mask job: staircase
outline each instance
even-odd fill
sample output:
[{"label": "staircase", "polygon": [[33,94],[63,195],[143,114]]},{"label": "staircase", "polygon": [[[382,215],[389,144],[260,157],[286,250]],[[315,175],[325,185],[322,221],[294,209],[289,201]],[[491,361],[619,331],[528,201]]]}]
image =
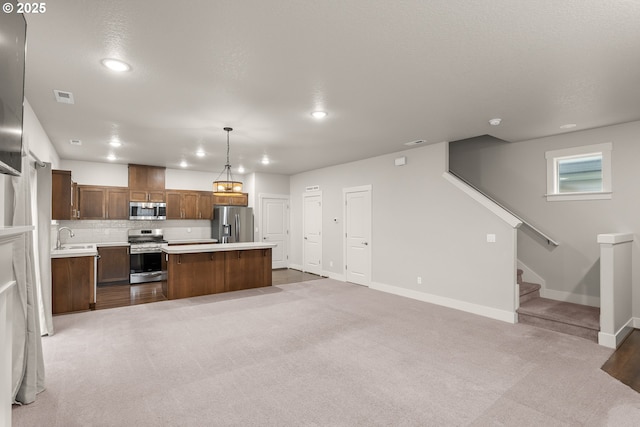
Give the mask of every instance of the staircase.
[{"label": "staircase", "polygon": [[555,331],[588,339],[598,343],[600,309],[596,307],[585,306],[572,303],[553,300],[539,297],[541,285],[522,281],[523,270],[517,269],[517,279],[520,289],[520,307],[517,311],[518,315],[518,322]]}]

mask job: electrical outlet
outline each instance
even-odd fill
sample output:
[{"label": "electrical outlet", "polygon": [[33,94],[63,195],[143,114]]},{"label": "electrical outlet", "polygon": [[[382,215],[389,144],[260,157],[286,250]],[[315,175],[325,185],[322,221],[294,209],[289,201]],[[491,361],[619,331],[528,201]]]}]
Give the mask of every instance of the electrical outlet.
[{"label": "electrical outlet", "polygon": [[423,277],[419,276],[417,278],[417,284],[422,284],[422,278]]},{"label": "electrical outlet", "polygon": [[329,264],[330,267],[333,267],[333,261],[330,261]]},{"label": "electrical outlet", "polygon": [[494,234],[487,234],[486,237],[486,241],[489,243],[495,243],[496,241],[496,235]]}]

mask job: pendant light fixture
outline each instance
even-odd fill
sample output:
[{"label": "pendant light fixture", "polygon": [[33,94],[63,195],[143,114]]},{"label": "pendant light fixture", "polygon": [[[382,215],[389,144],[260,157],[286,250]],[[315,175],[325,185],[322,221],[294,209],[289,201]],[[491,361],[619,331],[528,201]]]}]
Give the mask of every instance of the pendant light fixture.
[{"label": "pendant light fixture", "polygon": [[231,171],[231,167],[229,159],[230,146],[229,141],[229,134],[233,129],[230,127],[226,127],[222,129],[227,132],[227,150],[226,163],[223,170],[213,183],[213,192],[225,194],[234,193],[241,193],[243,188],[242,182],[234,180]]}]

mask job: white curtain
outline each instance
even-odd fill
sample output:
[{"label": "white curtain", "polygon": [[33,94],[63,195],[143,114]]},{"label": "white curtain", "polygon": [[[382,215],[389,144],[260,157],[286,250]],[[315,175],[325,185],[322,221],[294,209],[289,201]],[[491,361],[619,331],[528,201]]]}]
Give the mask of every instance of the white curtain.
[{"label": "white curtain", "polygon": [[[35,255],[33,241],[31,235],[27,234],[24,238],[13,242],[13,268],[17,284],[17,291],[13,293],[13,344],[12,367],[12,389],[14,401],[18,403],[30,403],[35,401],[36,394],[44,390],[44,364],[42,352],[37,292],[35,279],[36,275]],[[14,195],[13,226],[34,225],[31,205],[31,175],[29,158],[25,155],[22,159],[22,175],[11,179]]]},{"label": "white curtain", "polygon": [[37,197],[32,197],[32,205],[33,219],[36,226],[33,238],[35,251],[36,279],[40,326],[42,335],[53,335],[54,331],[52,314],[51,264],[50,259],[51,237],[50,229],[51,225],[51,196],[52,182],[51,163],[46,163],[42,166],[37,166],[32,169],[32,194],[37,194]]}]

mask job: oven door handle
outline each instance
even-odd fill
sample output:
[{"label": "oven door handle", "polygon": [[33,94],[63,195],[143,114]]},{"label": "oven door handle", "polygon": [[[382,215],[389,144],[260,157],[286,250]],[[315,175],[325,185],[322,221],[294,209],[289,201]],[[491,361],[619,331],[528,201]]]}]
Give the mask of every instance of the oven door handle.
[{"label": "oven door handle", "polygon": [[149,273],[139,274],[139,276],[144,277],[157,277],[163,274],[161,273],[163,272],[156,272],[154,273]]}]

